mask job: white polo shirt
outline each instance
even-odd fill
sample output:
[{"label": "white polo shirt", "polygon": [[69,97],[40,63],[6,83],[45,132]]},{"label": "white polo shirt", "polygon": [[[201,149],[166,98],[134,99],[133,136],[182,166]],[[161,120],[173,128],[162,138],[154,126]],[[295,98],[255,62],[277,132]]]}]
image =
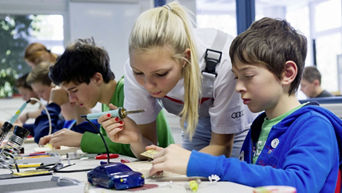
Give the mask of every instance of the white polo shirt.
[{"label": "white polo shirt", "polygon": [[[219,134],[230,134],[239,133],[244,130],[249,129],[250,125],[256,116],[249,111],[247,106],[243,104],[239,93],[235,92],[235,86],[236,82],[233,75],[231,62],[229,56],[229,46],[233,38],[229,37],[222,52],[221,62],[216,67],[217,77],[214,79],[213,88],[207,87],[205,76],[202,82],[202,101],[205,101],[200,106],[199,118],[210,116],[212,132]],[[183,107],[182,103],[184,100],[184,90],[183,79],[179,80],[175,87],[161,100],[151,97],[147,91],[142,86],[138,84],[134,77],[133,72],[130,66],[129,62],[127,62],[124,69],[125,73],[125,85],[124,90],[125,94],[124,107],[129,110],[144,109],[146,112],[128,115],[138,124],[145,124],[153,122],[161,109],[162,108],[160,103],[162,103],[164,108],[169,112],[177,115]],[[204,56],[206,49],[211,47],[216,36],[217,30],[213,29],[196,29],[195,34],[195,40],[197,45],[200,69],[204,70],[206,66]],[[208,94],[212,96],[205,96],[203,96]]]}]

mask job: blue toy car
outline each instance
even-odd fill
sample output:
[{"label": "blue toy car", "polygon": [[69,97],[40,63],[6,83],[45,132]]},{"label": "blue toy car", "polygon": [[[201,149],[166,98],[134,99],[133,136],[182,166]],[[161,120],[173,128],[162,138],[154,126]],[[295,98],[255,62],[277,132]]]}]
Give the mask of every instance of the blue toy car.
[{"label": "blue toy car", "polygon": [[143,173],[133,171],[133,170],[124,164],[115,162],[116,163],[103,164],[99,166],[88,172],[87,177],[88,175],[88,182],[95,186],[111,189],[115,188],[115,189],[119,190],[137,187],[143,186],[144,184],[144,178],[142,174]]}]

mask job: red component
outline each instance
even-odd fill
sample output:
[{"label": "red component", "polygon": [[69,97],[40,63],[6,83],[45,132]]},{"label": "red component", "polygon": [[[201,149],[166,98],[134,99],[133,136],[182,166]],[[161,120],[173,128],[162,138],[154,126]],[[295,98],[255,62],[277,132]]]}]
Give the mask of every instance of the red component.
[{"label": "red component", "polygon": [[[98,155],[94,158],[97,159],[107,159],[107,154],[101,154],[99,155]],[[111,159],[114,158],[118,158],[119,156],[119,154],[109,154],[109,158]]]},{"label": "red component", "polygon": [[136,191],[140,191],[148,189],[156,188],[159,186],[156,184],[145,184],[141,187],[140,187],[128,189],[128,191],[135,192]]},{"label": "red component", "polygon": [[126,159],[120,159],[120,162],[123,163],[130,163],[130,161]]}]

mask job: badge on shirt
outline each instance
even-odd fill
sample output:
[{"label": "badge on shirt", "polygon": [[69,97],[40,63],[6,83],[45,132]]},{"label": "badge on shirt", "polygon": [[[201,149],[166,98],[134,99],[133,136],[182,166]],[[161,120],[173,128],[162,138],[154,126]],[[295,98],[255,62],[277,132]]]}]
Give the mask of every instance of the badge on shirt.
[{"label": "badge on shirt", "polygon": [[280,139],[276,138],[272,140],[271,143],[271,147],[275,149],[278,145],[280,141],[278,140]]}]

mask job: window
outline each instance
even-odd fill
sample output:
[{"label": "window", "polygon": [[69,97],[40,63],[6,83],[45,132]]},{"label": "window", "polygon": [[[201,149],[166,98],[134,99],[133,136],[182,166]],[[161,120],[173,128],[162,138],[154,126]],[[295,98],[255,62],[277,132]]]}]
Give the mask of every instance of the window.
[{"label": "window", "polygon": [[53,52],[59,55],[63,53],[64,49],[63,43],[64,39],[63,22],[63,16],[61,15],[38,15],[36,16],[37,20],[33,25],[33,27],[38,29],[40,30],[36,30],[32,31],[32,34],[30,38],[30,42],[37,41],[43,44]]},{"label": "window", "polygon": [[229,34],[233,37],[237,36],[236,13],[236,9],[235,0],[216,1],[208,0],[198,0],[196,1],[197,11],[196,19],[197,23],[197,27],[202,28],[214,28],[219,29]]},{"label": "window", "polygon": [[314,5],[313,9],[314,15],[314,21],[315,21],[313,34],[316,40],[317,60],[317,66],[320,71],[322,75],[322,87],[332,92],[340,94],[341,92],[338,87],[338,82],[342,77],[338,77],[337,60],[337,55],[342,54],[341,37],[342,32],[341,15],[341,0],[330,0],[328,1],[320,2]]},{"label": "window", "polygon": [[327,0],[323,1],[319,0],[304,0],[300,1],[292,0],[281,0],[277,1],[265,0],[256,0],[256,20],[266,16],[276,18],[281,18],[285,19],[296,29],[301,32],[307,37],[308,43],[308,52],[306,62],[306,66],[310,65],[314,65],[313,43],[312,39],[316,40],[316,55],[317,67],[320,71],[322,75],[322,87],[333,93],[341,93],[338,87],[338,82],[342,77],[339,77],[337,72],[337,56],[342,54],[341,35],[342,30],[341,15],[341,0]]},{"label": "window", "polygon": [[62,53],[64,49],[63,42],[64,39],[63,34],[63,16],[59,15],[18,15],[0,14],[0,59],[0,97],[7,97],[12,96],[15,92],[14,83],[17,78],[25,73],[30,71],[30,67],[24,62],[24,53],[27,46],[33,42],[39,42],[43,44],[54,53],[58,54]]}]

